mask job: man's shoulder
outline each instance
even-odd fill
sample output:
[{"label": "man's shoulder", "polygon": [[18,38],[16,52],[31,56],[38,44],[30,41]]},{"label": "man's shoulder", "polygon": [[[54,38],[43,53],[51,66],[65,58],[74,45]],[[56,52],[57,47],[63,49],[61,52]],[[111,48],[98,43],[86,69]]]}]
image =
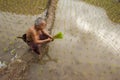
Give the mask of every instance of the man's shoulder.
[{"label": "man's shoulder", "polygon": [[32,28],[31,26],[30,31],[30,33],[34,35],[36,35],[36,31],[33,26]]},{"label": "man's shoulder", "polygon": [[33,30],[31,26],[30,28],[28,28],[27,32],[28,34],[33,33]]},{"label": "man's shoulder", "polygon": [[33,32],[34,31],[33,27],[31,27],[27,30],[30,32]]}]

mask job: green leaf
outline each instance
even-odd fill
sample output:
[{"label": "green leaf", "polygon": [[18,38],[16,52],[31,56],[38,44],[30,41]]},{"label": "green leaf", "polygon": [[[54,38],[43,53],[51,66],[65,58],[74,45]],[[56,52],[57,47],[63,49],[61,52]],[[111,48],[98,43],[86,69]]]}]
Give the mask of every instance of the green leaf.
[{"label": "green leaf", "polygon": [[54,37],[54,39],[63,39],[63,36],[62,32],[57,33]]},{"label": "green leaf", "polygon": [[15,52],[16,50],[14,48],[13,51],[12,49],[10,53],[13,55],[17,52]]},{"label": "green leaf", "polygon": [[6,48],[4,48],[3,51],[6,52],[9,50]]}]

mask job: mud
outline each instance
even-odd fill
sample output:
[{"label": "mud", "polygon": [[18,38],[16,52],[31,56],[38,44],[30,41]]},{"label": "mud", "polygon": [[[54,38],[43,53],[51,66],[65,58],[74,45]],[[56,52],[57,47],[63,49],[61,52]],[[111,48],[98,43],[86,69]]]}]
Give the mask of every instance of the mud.
[{"label": "mud", "polygon": [[[38,17],[40,16],[46,18],[47,22],[47,25],[48,29],[52,26],[54,18],[56,5],[57,4],[57,0],[50,0],[48,4],[48,8],[42,14],[38,15],[30,16],[29,14],[28,16],[22,15],[17,15],[12,13],[6,12],[0,12],[1,16],[0,19],[1,17],[0,23],[1,21],[1,33],[4,35],[1,35],[2,41],[0,51],[1,58],[0,58],[2,62],[3,62],[8,66],[2,66],[2,68],[0,70],[0,79],[3,80],[28,80],[29,74],[28,72],[31,66],[36,63],[37,64],[44,64],[40,62],[38,58],[38,55],[30,51],[29,52],[29,48],[23,41],[16,38],[17,36],[21,36],[28,28],[34,24],[34,20]],[[48,54],[47,53],[48,49],[48,45],[46,45],[42,47],[42,53],[44,58],[44,55],[47,55],[48,58],[50,58]],[[34,78],[33,80],[35,80]],[[5,46],[2,46],[3,45]]]},{"label": "mud", "polygon": [[[12,80],[119,80],[120,70],[120,62],[119,64],[120,58],[120,39],[119,41],[120,33],[120,24],[118,24],[111,22],[106,14],[105,10],[99,7],[96,7],[89,4],[87,4],[81,0],[59,0],[57,5],[57,9],[56,7],[57,0],[52,0],[47,14],[47,23],[48,23],[47,27],[51,33],[53,35],[59,32],[59,31],[63,33],[64,34],[64,38],[60,40],[54,40],[56,41],[50,43],[48,48],[47,46],[43,47],[48,49],[43,49],[44,53],[46,53],[41,61],[38,60],[38,56],[33,53],[29,52],[29,55],[28,52],[27,47],[23,42],[19,40],[14,39],[18,45],[21,44],[18,48],[17,50],[16,49],[14,50],[11,46],[11,48],[10,52],[14,54],[16,50],[19,54],[12,55],[17,57],[17,59],[12,58],[13,62],[6,68],[4,68],[5,71],[1,72],[1,79],[6,80],[10,78]],[[34,16],[30,24],[28,23],[29,26],[33,23],[34,19],[38,16]],[[18,32],[19,36],[23,30],[22,29],[20,33]],[[23,29],[27,29],[29,27],[27,27]],[[21,52],[25,52],[23,53],[20,55]],[[23,17],[20,19],[24,19]],[[3,50],[6,51],[6,49]],[[55,11],[56,8],[57,10]],[[10,60],[9,58],[8,61]],[[17,74],[12,74],[15,73]]]},{"label": "mud", "polygon": [[[52,58],[52,59],[56,59],[56,62],[53,61],[45,64],[41,66],[40,67],[42,71],[42,74],[36,73],[36,75],[40,75],[40,80],[119,80],[120,70],[120,62],[119,64],[120,56],[120,39],[119,41],[120,33],[120,24],[118,24],[111,22],[106,14],[105,10],[99,7],[96,7],[92,5],[88,4],[87,4],[81,0],[59,0],[56,12],[55,20],[53,30],[52,28],[52,33],[53,35],[59,32],[61,32],[64,34],[64,38],[60,40],[55,40],[54,42],[50,43],[50,46],[48,54],[53,57]],[[39,69],[37,66],[35,70]]]}]

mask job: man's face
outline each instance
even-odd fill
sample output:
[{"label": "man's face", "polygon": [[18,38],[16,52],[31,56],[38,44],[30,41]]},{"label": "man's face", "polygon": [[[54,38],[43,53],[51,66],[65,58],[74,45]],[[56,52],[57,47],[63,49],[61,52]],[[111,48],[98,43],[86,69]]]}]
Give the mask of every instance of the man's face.
[{"label": "man's face", "polygon": [[39,27],[40,30],[44,29],[46,26],[46,22],[44,21],[43,20]]}]

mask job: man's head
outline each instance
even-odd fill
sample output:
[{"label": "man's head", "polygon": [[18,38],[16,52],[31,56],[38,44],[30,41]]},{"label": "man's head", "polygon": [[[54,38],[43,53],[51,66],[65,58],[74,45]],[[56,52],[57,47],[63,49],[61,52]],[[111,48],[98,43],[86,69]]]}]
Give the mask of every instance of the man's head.
[{"label": "man's head", "polygon": [[44,19],[40,17],[39,17],[35,20],[35,24],[34,24],[36,29],[39,30],[44,29],[46,27],[46,23]]}]

